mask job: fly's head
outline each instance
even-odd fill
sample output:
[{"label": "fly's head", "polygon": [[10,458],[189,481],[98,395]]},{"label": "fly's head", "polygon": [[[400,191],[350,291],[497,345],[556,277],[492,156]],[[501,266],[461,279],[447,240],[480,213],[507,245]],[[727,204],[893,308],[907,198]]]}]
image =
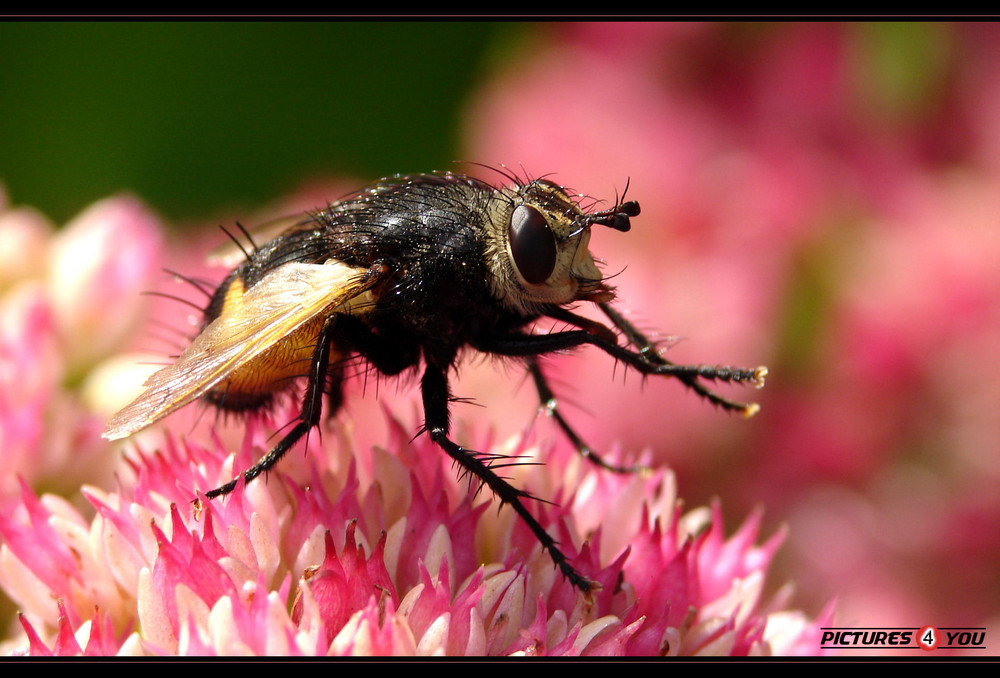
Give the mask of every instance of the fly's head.
[{"label": "fly's head", "polygon": [[621,231],[630,230],[630,218],[639,215],[639,204],[634,201],[617,203],[611,210],[587,212],[559,186],[547,180],[536,180],[529,183],[497,190],[496,200],[491,201],[487,253],[494,295],[511,310],[531,315],[545,305],[562,305],[577,301],[608,302],[614,298],[614,289],[606,284],[588,248],[591,225],[602,225]]}]

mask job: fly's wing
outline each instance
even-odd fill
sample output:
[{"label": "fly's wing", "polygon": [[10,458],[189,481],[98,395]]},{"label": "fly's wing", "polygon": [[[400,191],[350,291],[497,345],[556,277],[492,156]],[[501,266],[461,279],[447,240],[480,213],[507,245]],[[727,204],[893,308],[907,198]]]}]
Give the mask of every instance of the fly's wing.
[{"label": "fly's wing", "polygon": [[380,282],[382,276],[332,260],[324,264],[288,263],[274,270],[230,304],[218,318],[211,322],[173,364],[154,373],[144,384],[148,389],[134,401],[111,418],[103,438],[119,439],[136,432],[200,397],[242,365],[260,355],[311,320],[330,313],[362,313],[376,302],[371,289]]}]

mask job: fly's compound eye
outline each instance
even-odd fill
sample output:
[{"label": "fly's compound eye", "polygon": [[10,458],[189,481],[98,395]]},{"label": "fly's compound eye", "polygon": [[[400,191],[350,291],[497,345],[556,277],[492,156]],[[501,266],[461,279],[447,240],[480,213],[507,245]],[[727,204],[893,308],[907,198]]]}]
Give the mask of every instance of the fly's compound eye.
[{"label": "fly's compound eye", "polygon": [[556,242],[545,217],[538,209],[528,205],[520,205],[513,211],[510,222],[509,237],[510,248],[516,266],[523,279],[531,284],[540,284],[547,280],[554,270],[557,256]]}]

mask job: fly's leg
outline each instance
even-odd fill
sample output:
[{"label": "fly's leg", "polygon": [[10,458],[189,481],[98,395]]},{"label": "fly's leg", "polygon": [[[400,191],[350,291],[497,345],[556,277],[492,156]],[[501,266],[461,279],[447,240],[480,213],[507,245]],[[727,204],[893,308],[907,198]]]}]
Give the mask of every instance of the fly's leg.
[{"label": "fly's leg", "polygon": [[[335,389],[340,391],[341,383],[330,383],[328,388],[328,378],[338,378],[340,373],[336,370],[329,370],[330,349],[332,345],[337,315],[332,315],[326,319],[319,334],[312,358],[301,412],[295,425],[274,447],[255,464],[240,475],[247,484],[276,465],[285,453],[313,428],[319,425],[321,417],[324,392]],[[230,493],[237,485],[239,476],[225,484],[206,493],[206,497],[211,499]],[[338,402],[340,398],[334,397],[332,402]]]},{"label": "fly's leg", "polygon": [[530,513],[524,504],[524,499],[538,499],[527,492],[517,489],[495,471],[501,458],[480,453],[464,448],[449,438],[450,420],[448,405],[450,397],[446,373],[444,369],[428,363],[421,382],[421,390],[425,415],[425,429],[433,441],[467,473],[472,475],[492,491],[501,503],[509,505],[527,525],[564,576],[578,589],[586,593],[592,590],[596,585],[575,569],[559,548],[555,540]]},{"label": "fly's leg", "polygon": [[658,354],[653,343],[609,307],[602,304],[602,309],[616,314],[611,318],[622,323],[620,328],[639,350],[619,345],[603,333],[581,330],[569,330],[544,334],[511,334],[488,338],[477,343],[475,347],[479,350],[496,354],[517,357],[530,357],[572,349],[585,345],[593,345],[643,374],[675,377],[702,397],[728,410],[736,411],[749,418],[759,410],[757,403],[742,403],[729,400],[715,393],[700,383],[699,379],[740,383],[751,383],[759,388],[763,386],[767,371],[765,367],[749,368],[703,365],[682,365],[671,363]]},{"label": "fly's leg", "polygon": [[763,386],[767,371],[766,367],[759,367],[751,369],[716,366],[679,366],[665,359],[658,350],[655,343],[649,339],[615,309],[607,303],[599,303],[599,307],[637,350],[644,361],[652,365],[658,365],[665,369],[676,368],[674,376],[700,396],[728,411],[734,411],[748,418],[757,413],[759,406],[755,403],[745,403],[730,400],[719,395],[704,386],[698,379],[702,379],[741,382],[749,382],[759,388]]},{"label": "fly's leg", "polygon": [[633,473],[645,471],[645,467],[639,465],[627,466],[619,466],[606,461],[586,444],[582,439],[570,426],[563,417],[558,408],[558,402],[554,393],[551,389],[535,357],[528,357],[528,370],[532,377],[542,405],[548,415],[552,417],[580,455],[597,466],[616,473]]}]

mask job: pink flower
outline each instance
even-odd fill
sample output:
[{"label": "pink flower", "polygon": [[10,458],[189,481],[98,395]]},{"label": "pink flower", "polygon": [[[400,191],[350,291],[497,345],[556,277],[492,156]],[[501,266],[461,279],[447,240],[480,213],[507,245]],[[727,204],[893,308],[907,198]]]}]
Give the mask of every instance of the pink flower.
[{"label": "pink flower", "polygon": [[263,449],[259,426],[251,423],[239,454],[168,438],[160,451],[130,455],[131,471],[114,492],[83,488],[97,514],[89,521],[53,495],[38,498],[27,488],[0,518],[0,586],[19,606],[25,636],[14,644],[28,653],[259,654],[418,654],[435,655],[536,654],[736,654],[817,652],[817,622],[769,607],[762,597],[765,574],[781,538],[779,534],[758,547],[759,519],[754,516],[730,540],[722,537],[720,508],[681,515],[669,473],[623,477],[596,470],[565,447],[535,440],[535,432],[507,444],[505,452],[545,460],[545,465],[511,469],[519,486],[560,500],[561,506],[534,504],[533,510],[573,556],[575,565],[603,587],[588,598],[562,579],[523,523],[457,478],[445,457],[423,436],[409,443],[411,427],[389,418],[384,447],[339,436],[322,443],[312,436],[307,455],[294,454],[266,479],[236,489],[227,499],[190,504],[200,490],[218,485]]},{"label": "pink flower", "polygon": [[[143,307],[140,293],[158,270],[161,249],[160,226],[147,208],[134,198],[118,197],[100,202],[90,207],[72,221],[54,238],[49,255],[48,289],[59,328],[65,336],[74,338],[67,346],[72,365],[79,363],[90,364],[120,348],[124,340],[133,336],[142,319],[140,311]],[[115,308],[116,313],[108,313],[108,308]]]},{"label": "pink flower", "polygon": [[77,487],[81,479],[105,478],[107,446],[98,438],[106,412],[96,415],[93,404],[84,405],[80,398],[87,391],[87,380],[99,367],[98,362],[125,348],[141,321],[139,292],[149,286],[150,275],[158,268],[159,230],[154,218],[135,199],[120,197],[98,202],[59,233],[40,215],[31,209],[6,207],[0,198],[0,335],[0,447],[3,451],[6,474],[0,478],[0,497],[17,492],[16,475],[36,481],[45,479],[53,488],[66,489],[65,479],[72,478]]}]

